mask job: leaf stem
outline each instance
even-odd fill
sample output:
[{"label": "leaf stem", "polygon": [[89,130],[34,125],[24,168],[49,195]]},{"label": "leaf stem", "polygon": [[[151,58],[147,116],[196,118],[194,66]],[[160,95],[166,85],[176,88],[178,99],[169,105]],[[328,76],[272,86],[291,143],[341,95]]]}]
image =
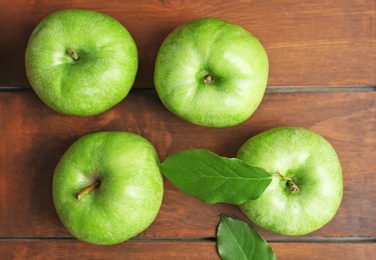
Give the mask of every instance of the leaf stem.
[{"label": "leaf stem", "polygon": [[85,188],[78,192],[75,196],[78,201],[82,196],[95,189],[99,186],[100,182],[98,181],[95,182],[95,183]]}]

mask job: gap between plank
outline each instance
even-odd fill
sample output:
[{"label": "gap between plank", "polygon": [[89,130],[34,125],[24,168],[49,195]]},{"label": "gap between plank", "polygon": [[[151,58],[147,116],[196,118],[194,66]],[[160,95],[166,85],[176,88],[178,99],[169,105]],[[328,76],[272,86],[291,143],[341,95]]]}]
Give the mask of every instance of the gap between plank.
[{"label": "gap between plank", "polygon": [[[278,238],[266,239],[268,243],[376,243],[376,237],[320,237],[316,238],[304,237],[298,237],[296,238]],[[133,242],[188,242],[216,242],[216,238],[212,237],[182,238],[169,237],[155,238],[148,238],[136,237],[128,240],[128,241]],[[50,241],[57,240],[55,241],[78,240],[73,237],[6,237],[0,238],[0,242],[5,241]]]},{"label": "gap between plank", "polygon": [[[331,92],[369,92],[376,91],[376,86],[350,85],[346,86],[267,86],[266,93],[310,93]],[[0,86],[0,92],[31,92],[34,90],[30,87],[26,87],[4,86]],[[130,92],[131,93],[156,94],[155,88],[141,88],[143,87],[135,88],[133,87]]]},{"label": "gap between plank", "polygon": [[350,85],[346,86],[268,86],[266,90],[266,93],[310,93],[331,92],[369,92],[376,91],[376,86],[361,86]]}]

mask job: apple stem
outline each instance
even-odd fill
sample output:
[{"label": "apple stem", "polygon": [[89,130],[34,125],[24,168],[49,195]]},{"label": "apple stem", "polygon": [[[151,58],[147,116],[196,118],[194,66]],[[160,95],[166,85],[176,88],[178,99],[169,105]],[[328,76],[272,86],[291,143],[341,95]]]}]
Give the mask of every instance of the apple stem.
[{"label": "apple stem", "polygon": [[79,60],[79,56],[78,55],[75,51],[71,50],[69,50],[67,51],[69,56],[72,57],[74,61],[78,61]]},{"label": "apple stem", "polygon": [[290,179],[291,180],[287,180],[287,185],[290,189],[292,193],[298,193],[299,191],[299,189],[297,185]]},{"label": "apple stem", "polygon": [[209,74],[205,76],[204,79],[204,83],[208,85],[209,84],[211,83],[213,79],[212,80],[212,76]]},{"label": "apple stem", "polygon": [[78,201],[82,196],[98,187],[100,183],[101,182],[97,181],[95,183],[89,186],[78,192],[75,196]]},{"label": "apple stem", "polygon": [[291,178],[283,176],[278,170],[275,175],[278,177],[287,181],[287,185],[291,191],[291,192],[295,194],[299,192],[299,188],[298,187],[293,181]]}]

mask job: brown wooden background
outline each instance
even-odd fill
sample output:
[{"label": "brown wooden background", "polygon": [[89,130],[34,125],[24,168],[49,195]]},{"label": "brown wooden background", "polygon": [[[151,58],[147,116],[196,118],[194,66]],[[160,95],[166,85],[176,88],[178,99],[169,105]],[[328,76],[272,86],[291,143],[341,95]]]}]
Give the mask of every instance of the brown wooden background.
[{"label": "brown wooden background", "polygon": [[[375,161],[376,125],[376,1],[365,0],[323,1],[314,0],[266,1],[261,0],[207,1],[191,0],[99,1],[69,0],[61,1],[1,0],[0,5],[0,259],[115,259],[119,258],[138,259],[218,259],[215,244],[215,235],[220,213],[246,219],[237,207],[223,204],[208,205],[182,193],[166,181],[164,201],[158,217],[149,229],[129,241],[113,246],[96,246],[75,240],[62,226],[54,210],[51,195],[51,182],[54,168],[63,153],[73,141],[90,132],[110,130],[123,130],[141,134],[154,144],[162,160],[171,153],[190,148],[205,148],[224,156],[235,156],[240,145],[253,135],[272,127],[290,125],[306,127],[322,135],[330,141],[337,151],[342,162],[345,184],[343,201],[337,214],[331,222],[321,229],[305,236],[289,237],[277,235],[255,227],[270,243],[279,259],[373,259],[376,252],[376,165]],[[270,63],[270,73],[267,92],[259,108],[251,118],[241,125],[224,129],[205,128],[187,123],[171,114],[164,108],[153,89],[153,75],[154,59],[161,43],[171,30],[180,24],[203,16],[214,16],[239,24],[257,36],[268,52]],[[107,13],[120,21],[132,34],[139,48],[140,68],[133,91],[121,103],[101,115],[83,118],[61,115],[48,108],[36,97],[25,76],[24,53],[29,35],[40,20],[53,11],[67,8],[87,8]]]}]

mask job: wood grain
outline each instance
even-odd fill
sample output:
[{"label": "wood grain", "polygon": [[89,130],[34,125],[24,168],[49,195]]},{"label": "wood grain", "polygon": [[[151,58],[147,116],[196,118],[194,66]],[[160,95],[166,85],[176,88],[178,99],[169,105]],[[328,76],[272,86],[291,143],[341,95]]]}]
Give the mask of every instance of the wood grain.
[{"label": "wood grain", "polygon": [[240,25],[258,37],[265,47],[269,56],[270,64],[270,75],[268,84],[274,86],[301,86],[376,85],[376,2],[365,0],[344,1],[294,0],[288,1],[238,0],[234,1],[154,0],[139,1],[135,0],[127,1],[103,1],[65,0],[50,1],[12,0],[14,1],[0,1],[0,86],[28,87],[24,66],[24,54],[28,39],[32,31],[42,18],[54,11],[70,8],[82,8],[91,9],[106,13],[119,20],[132,34],[138,46],[139,52],[139,72],[135,83],[135,87],[153,87],[153,73],[155,56],[164,38],[177,26],[196,18],[210,16],[221,18]]},{"label": "wood grain", "polygon": [[[147,138],[156,148],[162,161],[168,155],[183,149],[200,148],[208,149],[223,156],[233,157],[243,142],[257,133],[276,126],[292,125],[306,127],[324,136],[338,152],[343,168],[345,189],[342,205],[333,220],[322,229],[305,236],[305,238],[340,237],[376,237],[376,208],[370,206],[371,201],[376,201],[376,170],[373,157],[376,140],[376,92],[303,93],[287,94],[275,93],[266,95],[260,107],[250,119],[241,125],[225,129],[204,128],[185,122],[173,115],[164,108],[155,93],[132,92],[125,100],[112,109],[98,116],[81,118],[61,115],[46,107],[31,90],[26,92],[0,92],[0,233],[0,237],[6,238],[19,237],[23,238],[44,237],[70,237],[69,233],[63,228],[54,210],[51,195],[51,182],[54,168],[63,153],[76,139],[90,132],[119,130],[137,133]],[[181,238],[214,237],[219,213],[246,219],[236,206],[222,204],[208,205],[180,192],[165,180],[165,195],[161,210],[156,220],[151,227],[139,236],[145,238]],[[284,237],[258,229],[268,239],[280,239],[294,241],[298,238]]]},{"label": "wood grain", "polygon": [[[113,246],[96,246],[73,240],[42,240],[38,241],[31,240],[27,241],[3,241],[0,245],[0,253],[3,259],[109,259],[191,259],[220,259],[217,254],[215,241],[129,241]],[[373,259],[374,253],[376,249],[376,245],[371,243],[269,243],[279,260],[290,259],[320,260],[339,259],[343,260],[364,259]]]}]

